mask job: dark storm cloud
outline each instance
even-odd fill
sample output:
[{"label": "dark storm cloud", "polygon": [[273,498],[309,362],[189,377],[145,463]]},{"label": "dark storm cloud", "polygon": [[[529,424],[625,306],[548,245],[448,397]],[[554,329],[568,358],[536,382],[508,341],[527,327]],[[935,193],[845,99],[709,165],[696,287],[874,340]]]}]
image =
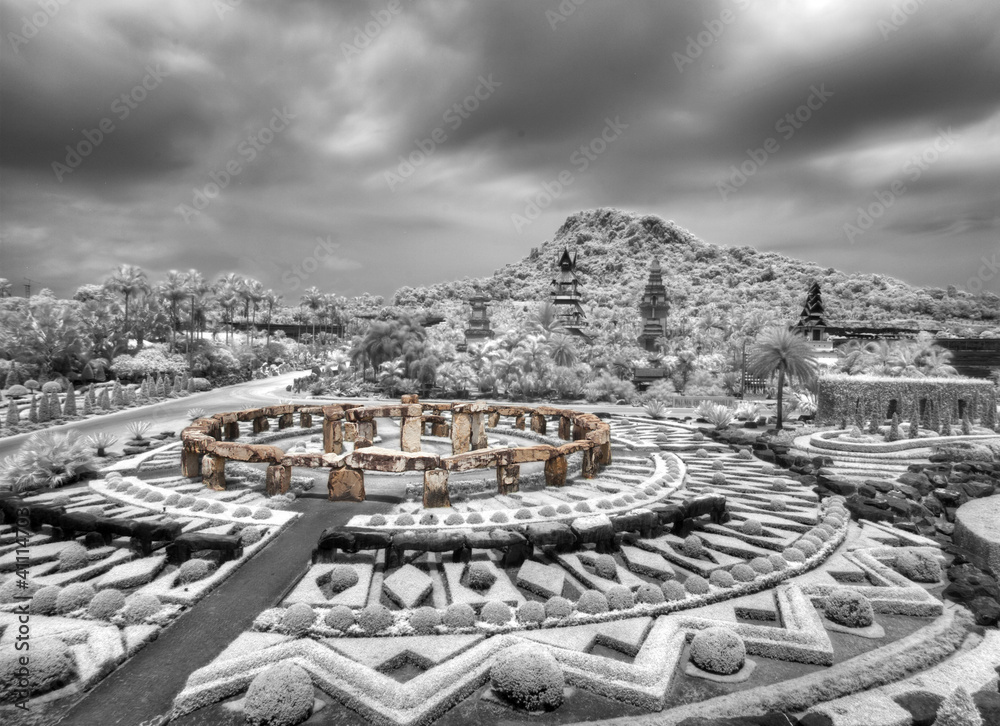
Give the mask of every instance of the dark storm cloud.
[{"label": "dark storm cloud", "polygon": [[[576,209],[613,205],[671,218],[712,243],[757,245],[830,265],[888,273],[939,285],[963,282],[970,274],[949,246],[975,260],[996,247],[1000,154],[999,7],[987,0],[682,2],[397,0],[211,3],[200,0],[91,0],[67,3],[23,46],[4,38],[0,146],[4,220],[0,229],[0,276],[30,275],[66,294],[124,260],[142,265],[155,277],[172,268],[200,267],[210,277],[230,269],[259,278],[294,299],[310,284],[349,295],[489,273],[549,235]],[[876,194],[899,178],[908,188],[859,243],[848,241],[843,229]],[[115,126],[81,164],[58,181],[53,168],[107,117]],[[520,230],[511,221],[565,170],[574,181],[542,207],[537,221]],[[951,128],[960,138],[912,180],[906,162],[932,144],[939,128]],[[780,145],[729,195],[718,189],[771,136]],[[582,170],[572,154],[599,136],[610,118],[625,128]],[[112,106],[158,67],[167,72],[121,120]],[[775,124],[805,104],[818,88],[832,93],[785,137]],[[28,0],[6,0],[0,7],[5,34],[39,7]],[[279,132],[261,134],[277,112],[289,117]],[[332,249],[315,257],[319,239]]]}]

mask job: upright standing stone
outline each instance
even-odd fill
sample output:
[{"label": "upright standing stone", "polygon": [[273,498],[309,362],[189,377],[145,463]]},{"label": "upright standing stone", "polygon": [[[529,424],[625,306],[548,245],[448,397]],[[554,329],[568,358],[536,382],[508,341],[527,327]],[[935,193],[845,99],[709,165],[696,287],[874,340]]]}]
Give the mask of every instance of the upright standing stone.
[{"label": "upright standing stone", "polygon": [[279,415],[278,420],[278,430],[289,428],[293,425],[293,413],[286,413]]},{"label": "upright standing stone", "polygon": [[347,442],[355,442],[359,437],[358,427],[356,423],[345,421],[343,424],[343,440]]},{"label": "upright standing stone", "polygon": [[365,500],[364,473],[362,469],[347,468],[331,469],[328,480],[328,497],[330,501],[349,501],[360,502]]},{"label": "upright standing stone", "polygon": [[497,411],[491,411],[488,415],[488,424],[487,424],[489,428],[495,428],[498,426],[500,418],[500,413]]},{"label": "upright standing stone", "polygon": [[343,452],[342,439],[342,430],[340,421],[336,419],[332,419],[324,418],[323,425],[323,431],[324,453],[331,453],[340,454]]},{"label": "upright standing stone", "polygon": [[452,417],[452,428],[451,432],[453,453],[456,454],[468,452],[471,446],[471,413],[453,412]]},{"label": "upright standing stone", "polygon": [[374,440],[375,434],[375,426],[374,421],[368,420],[370,421],[359,421],[354,424],[356,427],[356,438],[361,439]]},{"label": "upright standing stone", "polygon": [[516,415],[514,425],[516,429],[523,430],[525,429],[525,416],[522,412]]},{"label": "upright standing stone", "polygon": [[519,478],[520,466],[516,464],[498,464],[496,468],[498,491],[499,494],[503,495],[519,491]]},{"label": "upright standing stone", "polygon": [[488,442],[485,425],[485,415],[482,413],[472,413],[470,425],[470,444],[472,450],[478,450],[488,448]]},{"label": "upright standing stone", "polygon": [[572,437],[572,420],[568,417],[560,414],[559,421],[559,430],[558,434],[560,439],[565,440],[570,440]]},{"label": "upright standing stone", "polygon": [[257,434],[266,431],[270,429],[268,418],[265,416],[259,416],[252,419],[252,433]]},{"label": "upright standing stone", "polygon": [[583,450],[582,476],[586,479],[591,479],[596,477],[599,472],[598,451],[596,447]]},{"label": "upright standing stone", "polygon": [[224,424],[225,430],[225,439],[230,441],[237,440],[240,434],[239,425],[239,421],[232,421]]},{"label": "upright standing stone", "polygon": [[573,421],[572,426],[572,439],[575,441],[581,440],[586,438],[586,429],[581,423],[577,421]]},{"label": "upright standing stone", "polygon": [[304,412],[300,412],[299,416],[301,428],[311,428],[313,424],[312,417],[311,413]]},{"label": "upright standing stone", "polygon": [[422,449],[420,440],[423,427],[422,412],[421,408],[419,404],[412,404],[404,407],[401,421],[400,432],[400,446],[402,451],[407,452],[418,452]]},{"label": "upright standing stone", "polygon": [[531,430],[542,435],[546,435],[547,425],[545,416],[535,412],[531,412]]},{"label": "upright standing stone", "polygon": [[449,426],[446,422],[432,422],[431,427],[431,436],[440,437],[446,438],[451,436],[451,430]]},{"label": "upright standing stone", "polygon": [[266,474],[266,486],[265,491],[267,496],[273,496],[277,494],[285,494],[290,490],[291,467],[278,464],[272,464],[267,467]]},{"label": "upright standing stone", "polygon": [[222,491],[226,489],[225,471],[225,459],[210,453],[204,456],[202,460],[202,470],[203,482],[206,488],[218,491]]},{"label": "upright standing stone", "polygon": [[546,486],[557,487],[565,486],[567,474],[567,463],[565,455],[559,455],[551,458],[546,461],[544,467]]},{"label": "upright standing stone", "polygon": [[449,472],[444,469],[430,469],[424,471],[423,492],[423,504],[424,508],[451,507],[448,485]]},{"label": "upright standing stone", "polygon": [[197,450],[195,444],[184,441],[182,455],[182,476],[189,478],[195,478],[201,476],[201,466],[202,456]]}]

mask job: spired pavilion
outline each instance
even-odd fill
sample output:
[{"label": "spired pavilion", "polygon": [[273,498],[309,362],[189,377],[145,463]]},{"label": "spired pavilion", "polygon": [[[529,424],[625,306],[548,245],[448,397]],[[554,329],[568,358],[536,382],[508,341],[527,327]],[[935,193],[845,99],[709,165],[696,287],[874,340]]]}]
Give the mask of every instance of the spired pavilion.
[{"label": "spired pavilion", "polygon": [[490,325],[490,320],[487,306],[488,298],[481,293],[477,293],[469,299],[472,310],[465,333],[466,346],[493,338],[495,334]]},{"label": "spired pavilion", "polygon": [[829,340],[829,327],[825,319],[825,311],[818,281],[813,281],[810,287],[798,321],[790,330],[802,335],[808,340],[815,342],[822,342]]},{"label": "spired pavilion", "polygon": [[571,259],[568,248],[565,248],[559,261],[559,275],[551,282],[551,300],[556,310],[556,318],[564,329],[571,334],[584,338],[588,337],[583,330],[586,323],[586,317],[581,303],[582,297],[579,280],[575,272],[577,261],[576,254]]},{"label": "spired pavilion", "polygon": [[662,279],[662,271],[658,260],[654,258],[640,305],[640,313],[643,320],[643,328],[638,340],[638,345],[648,351],[652,352],[656,350],[656,344],[658,339],[666,335],[666,321],[669,310],[669,306],[666,289]]}]

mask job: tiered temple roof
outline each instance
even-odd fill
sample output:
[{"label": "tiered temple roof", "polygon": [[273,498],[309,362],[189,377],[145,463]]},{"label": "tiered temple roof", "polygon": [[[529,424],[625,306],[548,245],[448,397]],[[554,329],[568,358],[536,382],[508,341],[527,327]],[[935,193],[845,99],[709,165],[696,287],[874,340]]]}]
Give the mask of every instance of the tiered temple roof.
[{"label": "tiered temple roof", "polygon": [[656,347],[656,341],[666,334],[666,320],[669,310],[669,303],[667,297],[667,292],[662,279],[662,271],[658,260],[654,259],[640,305],[640,312],[643,319],[643,328],[637,343],[647,351],[654,351]]},{"label": "tiered temple roof", "polygon": [[560,271],[557,277],[551,283],[551,301],[556,307],[556,316],[561,326],[571,333],[586,338],[583,328],[586,323],[586,317],[581,303],[582,295],[580,284],[575,272],[577,260],[575,254],[571,259],[568,248],[564,248],[559,264]]}]

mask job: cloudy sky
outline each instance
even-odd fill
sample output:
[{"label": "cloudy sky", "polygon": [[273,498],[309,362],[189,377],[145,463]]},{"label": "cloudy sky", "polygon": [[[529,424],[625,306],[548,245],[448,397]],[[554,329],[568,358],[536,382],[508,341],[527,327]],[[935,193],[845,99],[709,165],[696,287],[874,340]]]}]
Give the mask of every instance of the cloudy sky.
[{"label": "cloudy sky", "polygon": [[310,285],[347,296],[488,273],[552,236],[567,215],[584,208],[612,206],[663,216],[717,245],[749,245],[845,269],[886,273],[920,284],[1000,291],[1000,9],[996,0],[370,0],[0,0],[0,206],[0,276],[69,294],[81,283],[98,281],[120,261],[142,265],[154,280],[170,269],[198,268],[211,277],[230,270],[253,276],[294,300]]}]

